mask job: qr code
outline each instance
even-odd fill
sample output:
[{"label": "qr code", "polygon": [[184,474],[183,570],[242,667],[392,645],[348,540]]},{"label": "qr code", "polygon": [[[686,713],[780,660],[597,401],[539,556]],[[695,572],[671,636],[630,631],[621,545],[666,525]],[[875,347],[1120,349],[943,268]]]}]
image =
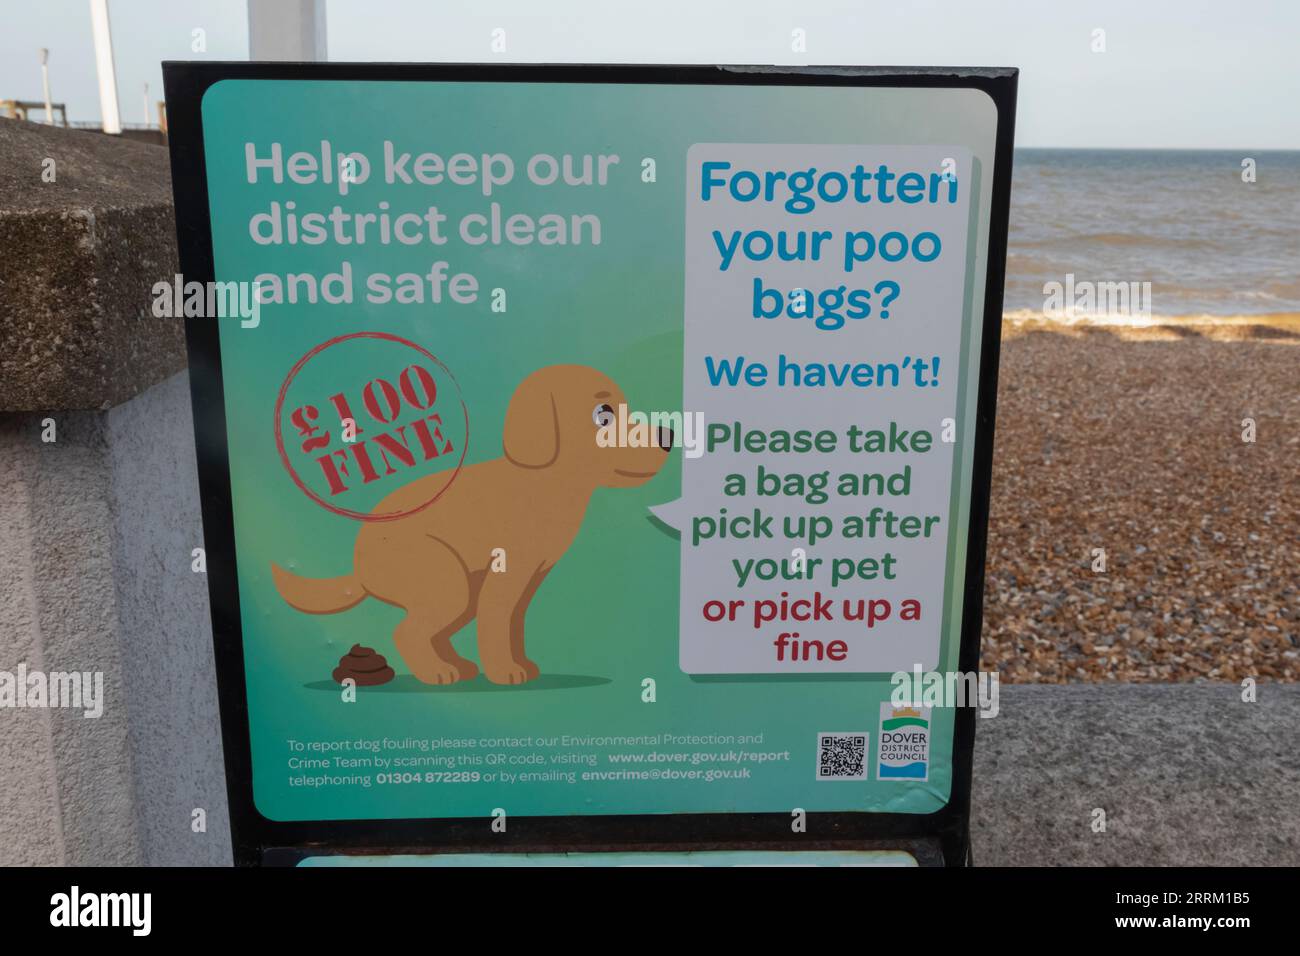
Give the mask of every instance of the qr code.
[{"label": "qr code", "polygon": [[817,780],[867,780],[866,761],[867,734],[863,732],[819,733],[818,742]]}]

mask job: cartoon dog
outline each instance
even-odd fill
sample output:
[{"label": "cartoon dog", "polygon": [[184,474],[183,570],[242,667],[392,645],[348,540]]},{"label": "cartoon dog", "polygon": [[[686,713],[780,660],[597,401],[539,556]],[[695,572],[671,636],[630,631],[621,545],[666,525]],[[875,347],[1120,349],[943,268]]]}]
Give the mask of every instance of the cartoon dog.
[{"label": "cartoon dog", "polygon": [[[477,676],[477,666],[454,651],[450,638],[476,618],[479,658],[489,681],[517,685],[537,677],[540,669],[524,655],[524,617],[534,593],[574,540],[596,487],[636,487],[650,480],[663,466],[672,443],[671,431],[661,428],[647,447],[602,447],[596,440],[597,429],[627,400],[616,384],[595,369],[574,364],[544,367],[528,376],[513,393],[504,422],[503,457],[465,467],[433,504],[403,519],[365,523],[356,539],[353,574],[327,579],[303,578],[272,564],[273,581],[281,596],[296,610],[314,614],[341,613],[371,596],[407,611],[394,633],[395,646],[412,673],[426,684],[447,684]],[[447,481],[445,472],[424,476],[393,492],[375,507],[375,513],[405,512],[429,500]],[[491,571],[494,549],[504,549],[506,571]]]}]

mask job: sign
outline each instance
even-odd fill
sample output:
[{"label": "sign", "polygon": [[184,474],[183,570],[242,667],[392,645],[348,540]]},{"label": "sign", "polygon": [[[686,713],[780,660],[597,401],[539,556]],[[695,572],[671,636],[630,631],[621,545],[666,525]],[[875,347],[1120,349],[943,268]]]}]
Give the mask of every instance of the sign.
[{"label": "sign", "polygon": [[931,700],[899,699],[900,676],[976,669],[1014,106],[1015,71],[732,68],[166,64],[165,73],[211,597],[237,862],[254,864],[309,844],[347,855],[516,853],[523,860],[642,848],[668,854],[712,850],[881,854],[928,839],[948,864],[966,858],[973,712]]}]

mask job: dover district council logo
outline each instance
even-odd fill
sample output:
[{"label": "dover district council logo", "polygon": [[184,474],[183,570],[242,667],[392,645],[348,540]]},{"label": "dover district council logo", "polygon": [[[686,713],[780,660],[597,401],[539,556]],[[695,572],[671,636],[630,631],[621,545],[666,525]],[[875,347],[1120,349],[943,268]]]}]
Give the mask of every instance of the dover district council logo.
[{"label": "dover district council logo", "polygon": [[930,725],[931,709],[927,707],[895,707],[887,702],[881,704],[881,725],[879,737],[877,779],[882,780],[927,781],[930,753]]}]

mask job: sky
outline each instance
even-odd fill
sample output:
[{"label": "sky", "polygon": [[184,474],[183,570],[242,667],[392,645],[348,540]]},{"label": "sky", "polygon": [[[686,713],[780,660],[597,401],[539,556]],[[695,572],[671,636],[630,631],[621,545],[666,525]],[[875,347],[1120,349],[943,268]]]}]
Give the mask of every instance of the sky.
[{"label": "sky", "polygon": [[[1300,3],[1295,0],[981,0],[645,0],[327,0],[328,54],[332,61],[416,61],[629,62],[1012,66],[1021,68],[1016,144],[1031,147],[1300,149]],[[151,101],[162,99],[161,59],[248,59],[247,0],[109,0],[122,122],[145,122],[144,83]],[[0,98],[42,99],[38,48],[49,47],[52,97],[67,104],[70,121],[100,119],[88,0],[0,0]],[[505,29],[506,54],[491,52],[491,32]],[[794,29],[806,31],[806,54],[790,50]],[[203,30],[204,52],[192,51],[194,30]],[[1093,52],[1096,30],[1104,30],[1105,52]]]}]

